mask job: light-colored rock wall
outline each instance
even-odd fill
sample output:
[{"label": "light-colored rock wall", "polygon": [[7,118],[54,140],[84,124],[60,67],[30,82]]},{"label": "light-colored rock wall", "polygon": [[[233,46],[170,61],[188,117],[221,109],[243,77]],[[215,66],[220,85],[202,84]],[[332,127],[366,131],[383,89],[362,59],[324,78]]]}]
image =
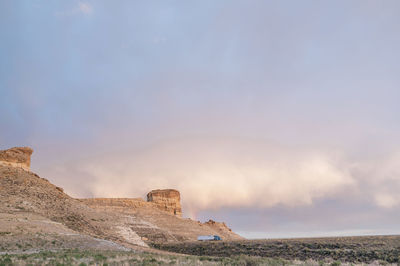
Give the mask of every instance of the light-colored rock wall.
[{"label": "light-colored rock wall", "polygon": [[147,201],[153,203],[160,209],[180,217],[182,216],[182,212],[180,200],[180,195],[179,191],[172,189],[159,189],[157,190],[153,190],[147,194]]},{"label": "light-colored rock wall", "polygon": [[130,209],[132,210],[144,207],[149,207],[158,209],[174,215],[180,217],[182,216],[182,212],[180,200],[180,195],[179,191],[172,189],[165,189],[163,190],[153,190],[147,194],[147,202],[140,198],[99,198],[79,199],[84,203],[89,206],[105,209]]},{"label": "light-colored rock wall", "polygon": [[107,207],[114,207],[119,208],[117,207],[129,208],[133,209],[150,206],[152,205],[141,198],[89,198],[87,199],[80,199],[80,202],[81,201],[87,205],[91,206],[102,207],[100,206]]},{"label": "light-colored rock wall", "polygon": [[26,147],[16,147],[10,149],[4,150],[0,150],[0,165],[16,167],[22,168],[25,170],[30,171],[30,168],[31,156],[33,152],[32,148]]}]

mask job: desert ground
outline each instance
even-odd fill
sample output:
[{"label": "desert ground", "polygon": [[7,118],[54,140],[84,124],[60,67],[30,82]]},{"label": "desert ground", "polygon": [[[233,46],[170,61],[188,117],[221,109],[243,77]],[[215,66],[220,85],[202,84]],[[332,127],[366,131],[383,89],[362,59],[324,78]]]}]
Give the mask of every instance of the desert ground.
[{"label": "desert ground", "polygon": [[[398,265],[399,259],[399,248],[400,236],[370,236],[364,237],[321,238],[299,239],[251,240],[210,242],[192,242],[161,244],[154,244],[152,248],[139,250],[134,248],[128,249],[108,243],[94,243],[87,240],[73,239],[72,244],[65,239],[57,239],[57,243],[47,242],[46,250],[38,251],[27,250],[24,246],[12,252],[3,252],[0,256],[0,265],[130,265],[316,265],[327,265],[331,266],[348,265]],[[73,245],[81,247],[71,249]],[[158,249],[168,250],[168,252],[164,252]]]},{"label": "desert ground", "polygon": [[179,253],[202,256],[206,256],[227,257],[241,255],[303,261],[312,260],[322,262],[331,261],[339,263],[379,263],[384,264],[391,263],[398,264],[400,261],[400,236],[361,236],[357,237],[339,237],[317,238],[280,239],[258,240],[249,240],[213,242],[194,242],[176,243],[154,244],[153,247],[160,249]]}]

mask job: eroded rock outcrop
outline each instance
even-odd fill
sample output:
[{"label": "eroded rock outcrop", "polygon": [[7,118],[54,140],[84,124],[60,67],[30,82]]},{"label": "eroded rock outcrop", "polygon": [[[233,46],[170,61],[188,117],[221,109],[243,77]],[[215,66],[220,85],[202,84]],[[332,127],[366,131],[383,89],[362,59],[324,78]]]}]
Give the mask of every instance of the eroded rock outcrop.
[{"label": "eroded rock outcrop", "polygon": [[90,206],[98,208],[107,209],[135,210],[139,208],[154,208],[176,216],[181,218],[182,212],[180,200],[180,195],[179,191],[172,189],[164,189],[162,190],[153,190],[147,194],[147,201],[145,201],[141,198],[98,198],[80,199],[81,201]]},{"label": "eroded rock outcrop", "polygon": [[[155,243],[177,242],[186,241],[195,241],[199,235],[218,235],[224,240],[239,240],[243,238],[233,232],[225,223],[217,222],[210,220],[204,223],[187,218],[183,218],[177,215],[173,215],[174,208],[165,208],[165,198],[168,196],[170,200],[176,192],[167,192],[153,191],[149,193],[149,200],[156,200],[158,204],[153,201],[145,201],[140,198],[103,198],[81,199],[80,201],[99,212],[121,214],[124,216],[129,224],[129,228],[119,231],[119,234],[123,233],[129,240],[132,234],[134,239],[138,238],[131,232],[135,232],[143,241]],[[176,198],[175,202],[180,202]]]},{"label": "eroded rock outcrop", "polygon": [[223,231],[227,231],[231,232],[232,230],[224,223],[226,222],[217,222],[211,219],[210,220],[202,224],[205,225],[209,226],[215,229],[216,230]]},{"label": "eroded rock outcrop", "polygon": [[26,147],[15,147],[10,149],[4,150],[0,150],[0,164],[10,166],[22,168],[25,170],[30,171],[30,166],[31,156],[33,152],[32,148]]},{"label": "eroded rock outcrop", "polygon": [[174,189],[156,189],[158,190],[153,190],[148,193],[147,196],[147,201],[153,203],[161,210],[168,212],[177,216],[180,217],[182,216],[182,212],[180,200],[180,192]]},{"label": "eroded rock outcrop", "polygon": [[107,209],[111,208],[116,209],[135,209],[145,207],[150,207],[153,205],[150,203],[145,201],[141,198],[89,198],[87,199],[80,199],[80,202],[81,201],[87,205],[92,206],[99,208]]}]

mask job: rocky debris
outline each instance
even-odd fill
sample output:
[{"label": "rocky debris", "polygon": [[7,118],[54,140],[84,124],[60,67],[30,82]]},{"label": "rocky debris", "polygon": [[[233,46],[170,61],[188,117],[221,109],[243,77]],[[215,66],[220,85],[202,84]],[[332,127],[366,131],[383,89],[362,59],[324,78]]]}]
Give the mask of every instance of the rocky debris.
[{"label": "rocky debris", "polygon": [[26,147],[15,147],[10,149],[4,150],[0,150],[0,164],[14,167],[18,167],[23,169],[27,171],[30,171],[30,164],[31,158],[30,158],[33,152],[32,148]]},{"label": "rocky debris", "polygon": [[143,247],[148,247],[148,246],[137,233],[133,231],[130,227],[124,226],[117,226],[118,233],[129,243],[134,245],[145,246]]},{"label": "rocky debris", "polygon": [[207,226],[220,233],[221,234],[234,234],[230,228],[223,222],[217,222],[211,219],[210,220],[201,224]]},{"label": "rocky debris", "polygon": [[180,200],[180,192],[174,189],[156,189],[158,190],[153,190],[148,193],[147,196],[147,201],[150,202],[155,203],[157,207],[161,210],[168,212],[177,216],[180,217],[182,216],[182,212]]},{"label": "rocky debris", "polygon": [[217,222],[211,219],[208,219],[210,220],[202,224],[210,226],[217,228],[225,229],[231,231],[233,231],[224,223],[226,222]]}]

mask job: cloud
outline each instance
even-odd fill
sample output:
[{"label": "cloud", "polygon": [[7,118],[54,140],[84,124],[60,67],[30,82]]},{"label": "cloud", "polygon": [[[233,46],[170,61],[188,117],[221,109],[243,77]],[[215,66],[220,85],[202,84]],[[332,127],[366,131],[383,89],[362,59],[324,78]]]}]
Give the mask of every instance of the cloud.
[{"label": "cloud", "polygon": [[78,155],[75,148],[72,153],[62,155],[67,159],[64,163],[58,159],[57,163],[48,163],[41,175],[49,177],[56,177],[55,183],[65,188],[66,192],[75,197],[144,197],[149,190],[160,188],[175,188],[180,190],[184,209],[184,214],[193,218],[202,210],[208,211],[226,209],[290,209],[303,209],[322,208],[321,203],[327,204],[329,210],[332,206],[351,205],[370,219],[370,212],[380,217],[385,213],[400,207],[400,198],[398,194],[400,187],[400,153],[392,152],[380,156],[365,158],[361,156],[351,157],[347,154],[323,150],[316,150],[309,148],[284,146],[266,142],[260,139],[230,138],[186,138],[172,139],[139,146],[125,143],[125,147],[110,147],[103,150],[82,148]]},{"label": "cloud", "polygon": [[383,194],[378,193],[374,195],[374,199],[377,205],[381,207],[387,208],[391,208],[394,207],[400,203],[400,199],[397,195]]},{"label": "cloud", "polygon": [[93,10],[93,7],[88,3],[83,2],[79,2],[78,4],[78,8],[81,13],[87,14],[91,14]]},{"label": "cloud", "polygon": [[385,155],[382,155],[378,158],[374,158],[367,160],[361,161],[353,165],[351,170],[359,185],[363,192],[369,196],[377,206],[389,209],[400,206],[400,197],[398,192],[400,188],[400,152],[393,152]]},{"label": "cloud", "polygon": [[79,14],[89,15],[93,13],[93,6],[90,4],[89,3],[80,1],[73,9],[62,11],[56,12],[55,15],[58,16],[62,17],[67,16],[73,16]]},{"label": "cloud", "polygon": [[81,173],[92,178],[88,186],[92,194],[97,197],[133,197],[142,196],[151,189],[162,188],[176,188],[181,191],[183,202],[187,210],[195,212],[204,209],[215,209],[227,207],[256,207],[263,208],[281,205],[290,206],[312,205],[315,199],[332,196],[341,191],[344,187],[351,186],[355,183],[351,176],[346,170],[341,168],[339,162],[322,153],[312,152],[301,152],[245,140],[238,140],[202,139],[200,140],[186,140],[162,142],[139,150],[129,150],[116,153],[109,153],[103,156],[96,156],[81,162],[76,162],[75,168]]}]

